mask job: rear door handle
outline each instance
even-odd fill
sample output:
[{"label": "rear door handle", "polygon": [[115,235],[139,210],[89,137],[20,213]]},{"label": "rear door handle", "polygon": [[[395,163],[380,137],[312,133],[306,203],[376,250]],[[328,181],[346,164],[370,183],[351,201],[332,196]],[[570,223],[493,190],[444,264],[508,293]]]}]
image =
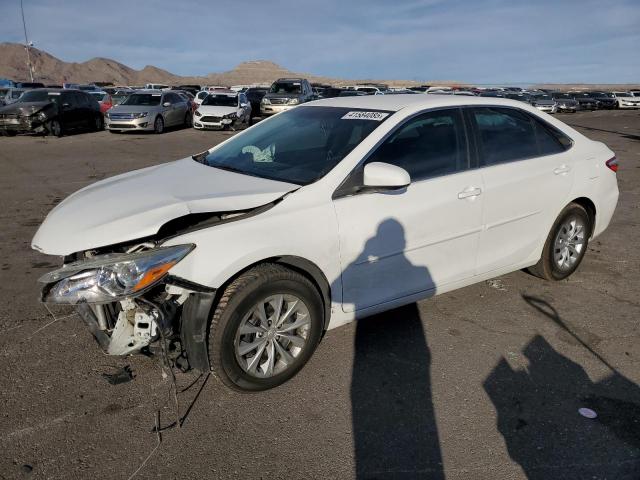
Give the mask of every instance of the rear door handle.
[{"label": "rear door handle", "polygon": [[482,191],[479,187],[467,187],[466,189],[461,192],[458,193],[458,197],[459,199],[463,199],[472,197],[476,197],[480,195]]},{"label": "rear door handle", "polygon": [[571,169],[570,167],[566,165],[562,165],[562,166],[555,168],[553,171],[554,174],[557,175],[568,173]]}]

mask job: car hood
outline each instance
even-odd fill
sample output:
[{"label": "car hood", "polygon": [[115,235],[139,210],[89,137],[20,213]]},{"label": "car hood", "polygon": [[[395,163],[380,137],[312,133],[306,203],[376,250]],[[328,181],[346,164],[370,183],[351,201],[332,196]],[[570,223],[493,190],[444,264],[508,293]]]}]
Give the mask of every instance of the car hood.
[{"label": "car hood", "polygon": [[82,189],[68,197],[50,212],[32,239],[32,248],[47,254],[64,256],[81,251],[120,243],[153,235],[169,220],[193,213],[226,212],[250,209],[267,204],[296,189],[298,185],[255,177],[222,170],[201,164],[190,158],[176,161],[131,172],[98,182]]},{"label": "car hood", "polygon": [[54,102],[43,101],[41,102],[18,102],[12,103],[0,108],[0,114],[16,114],[25,115],[29,116],[51,105],[56,106]]},{"label": "car hood", "polygon": [[238,108],[236,107],[214,106],[209,106],[199,105],[198,110],[202,115],[221,116],[237,112]]}]

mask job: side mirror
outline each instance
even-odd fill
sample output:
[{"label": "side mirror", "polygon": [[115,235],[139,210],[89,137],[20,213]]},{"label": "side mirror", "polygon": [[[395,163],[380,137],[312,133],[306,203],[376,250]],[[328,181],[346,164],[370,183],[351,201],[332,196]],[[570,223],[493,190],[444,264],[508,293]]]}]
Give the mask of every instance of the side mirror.
[{"label": "side mirror", "polygon": [[163,107],[167,107],[171,106],[171,102],[167,102],[169,101],[163,103]]},{"label": "side mirror", "polygon": [[247,106],[247,103],[241,103],[240,106],[241,107],[243,108]]},{"label": "side mirror", "polygon": [[68,103],[63,103],[62,105],[63,109],[67,109],[70,108],[70,104]]},{"label": "side mirror", "polygon": [[365,165],[363,179],[364,187],[369,189],[384,190],[395,190],[405,188],[411,183],[411,179],[409,173],[404,169],[400,167],[386,163],[380,162],[373,162]]}]

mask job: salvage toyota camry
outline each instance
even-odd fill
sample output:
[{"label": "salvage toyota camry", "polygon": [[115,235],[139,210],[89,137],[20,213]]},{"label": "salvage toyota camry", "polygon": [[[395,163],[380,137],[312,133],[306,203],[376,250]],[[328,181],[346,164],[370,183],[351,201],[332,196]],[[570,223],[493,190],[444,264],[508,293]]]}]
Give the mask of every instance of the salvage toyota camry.
[{"label": "salvage toyota camry", "polygon": [[63,267],[41,277],[43,302],[76,305],[85,323],[108,354],[121,355],[146,350],[156,352],[169,343],[178,366],[214,371],[230,388],[261,391],[281,384],[295,375],[309,359],[325,331],[359,318],[523,268],[547,280],[561,280],[574,272],[586,254],[588,242],[607,227],[618,200],[616,156],[604,144],[592,141],[563,123],[521,102],[495,98],[448,96],[394,95],[327,99],[306,104],[267,119],[201,154],[103,180],[76,192],[53,209],[35,235],[32,246],[40,252],[63,257]]}]

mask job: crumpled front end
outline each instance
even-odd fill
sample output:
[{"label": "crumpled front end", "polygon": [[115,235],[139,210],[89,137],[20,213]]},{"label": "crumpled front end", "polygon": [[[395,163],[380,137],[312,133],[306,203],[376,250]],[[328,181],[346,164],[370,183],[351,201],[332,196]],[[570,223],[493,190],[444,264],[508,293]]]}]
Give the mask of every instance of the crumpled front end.
[{"label": "crumpled front end", "polygon": [[[197,305],[193,305],[185,309],[185,303],[196,304],[213,299],[213,290],[171,276],[170,269],[194,249],[194,245],[181,245],[169,247],[159,247],[149,242],[115,250],[108,253],[92,251],[83,252],[80,259],[67,258],[64,266],[41,277],[39,281],[43,284],[41,301],[50,304],[75,305],[79,314],[104,351],[110,355],[124,355],[141,352],[171,351],[175,362],[182,368],[194,367],[204,370],[208,368],[205,338],[197,335],[194,341],[192,327],[200,329],[203,322],[206,326],[207,311],[203,317],[196,319],[183,317],[183,311],[199,311]],[[186,344],[192,347],[192,363],[187,358]]]}]

